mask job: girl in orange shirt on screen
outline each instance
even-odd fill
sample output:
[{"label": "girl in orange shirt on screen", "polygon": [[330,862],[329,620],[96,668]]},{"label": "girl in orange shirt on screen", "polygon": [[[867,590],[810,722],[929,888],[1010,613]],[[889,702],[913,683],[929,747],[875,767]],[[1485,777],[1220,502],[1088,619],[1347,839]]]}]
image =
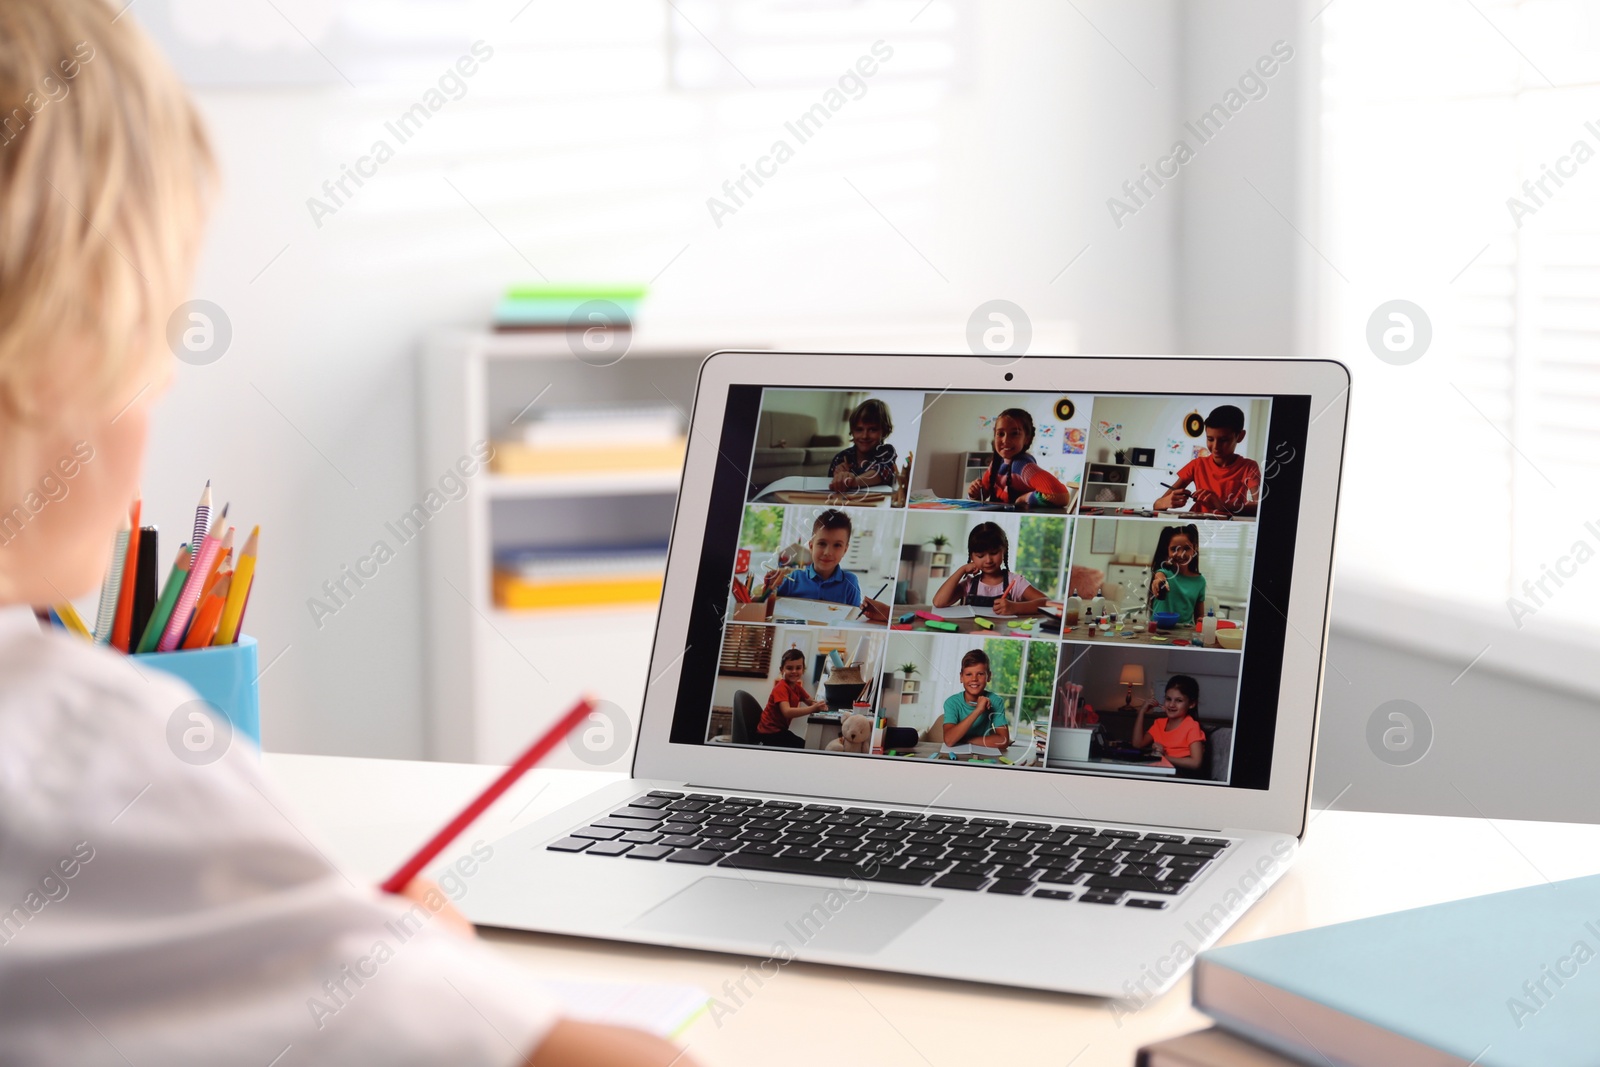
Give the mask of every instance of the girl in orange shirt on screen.
[{"label": "girl in orange shirt on screen", "polygon": [[[1197,721],[1199,695],[1199,685],[1193,677],[1185,675],[1173,675],[1167,684],[1164,703],[1160,705],[1149,699],[1137,714],[1131,743],[1138,748],[1152,747],[1155,754],[1164,757],[1181,771],[1198,771],[1202,764],[1205,742],[1203,732]],[[1146,714],[1158,709],[1164,714],[1145,726]]]}]

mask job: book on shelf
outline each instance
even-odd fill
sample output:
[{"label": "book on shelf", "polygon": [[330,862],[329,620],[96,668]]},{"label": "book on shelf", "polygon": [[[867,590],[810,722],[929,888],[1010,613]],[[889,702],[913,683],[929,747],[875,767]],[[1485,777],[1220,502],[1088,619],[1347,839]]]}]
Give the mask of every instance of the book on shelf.
[{"label": "book on shelf", "polygon": [[684,421],[677,409],[665,404],[641,404],[637,405],[586,405],[553,409],[531,415],[522,426],[522,443],[532,448],[609,447],[645,444],[662,444],[680,441],[684,438]]},{"label": "book on shelf", "polygon": [[639,605],[660,602],[666,559],[666,546],[662,543],[605,547],[566,547],[513,549],[497,554],[492,582],[495,603],[501,607],[515,609],[539,609],[565,607]]},{"label": "book on shelf", "polygon": [[490,467],[497,473],[511,475],[569,475],[590,472],[622,473],[632,471],[657,473],[682,467],[687,446],[682,414],[669,404],[644,403],[636,404],[580,405],[535,412],[516,432],[497,442]]},{"label": "book on shelf", "polygon": [[499,570],[529,579],[547,578],[593,577],[611,573],[664,572],[667,556],[666,542],[649,541],[615,546],[564,545],[560,546],[533,546],[505,549],[496,553],[495,566]]},{"label": "book on shelf", "polygon": [[[497,303],[494,312],[494,324],[497,330],[543,330],[562,331],[584,329],[594,325],[628,330],[636,317],[638,307],[648,289],[642,285],[584,285],[540,284],[511,286]],[[592,310],[601,315],[598,320],[586,313]]]},{"label": "book on shelf", "polygon": [[603,581],[583,581],[528,583],[514,576],[496,573],[492,582],[496,606],[512,610],[533,610],[565,608],[647,606],[659,603],[663,587],[663,577],[642,575],[632,579],[610,578]]},{"label": "book on shelf", "polygon": [[585,474],[625,474],[630,472],[656,474],[682,469],[686,452],[687,439],[681,436],[672,442],[646,446],[632,445],[621,447],[530,447],[520,442],[497,442],[490,466],[495,474],[510,476],[573,476]]}]

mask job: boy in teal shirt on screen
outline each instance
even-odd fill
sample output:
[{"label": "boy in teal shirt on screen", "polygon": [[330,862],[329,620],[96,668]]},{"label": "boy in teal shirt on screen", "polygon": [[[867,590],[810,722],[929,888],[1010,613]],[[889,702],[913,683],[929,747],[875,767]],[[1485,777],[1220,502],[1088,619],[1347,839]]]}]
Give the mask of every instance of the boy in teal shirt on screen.
[{"label": "boy in teal shirt on screen", "polygon": [[991,675],[988,657],[982,650],[972,649],[964,655],[961,662],[961,691],[951,695],[944,703],[944,744],[949,747],[967,745],[1003,751],[1010,745],[1009,727],[998,697],[987,689]]}]

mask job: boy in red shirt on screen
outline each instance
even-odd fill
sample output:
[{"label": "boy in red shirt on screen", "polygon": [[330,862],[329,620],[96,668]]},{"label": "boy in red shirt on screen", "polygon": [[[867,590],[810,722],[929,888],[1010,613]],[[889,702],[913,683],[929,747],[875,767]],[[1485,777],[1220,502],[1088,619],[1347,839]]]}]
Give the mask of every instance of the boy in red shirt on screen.
[{"label": "boy in red shirt on screen", "polygon": [[813,701],[803,684],[805,657],[800,650],[792,648],[783,653],[780,662],[782,676],[774,682],[773,689],[756,727],[756,737],[760,744],[782,747],[803,747],[803,739],[789,729],[792,719],[826,710],[827,706],[825,701]]},{"label": "boy in red shirt on screen", "polygon": [[1258,507],[1261,484],[1261,472],[1258,462],[1236,454],[1236,448],[1245,437],[1244,412],[1235,405],[1222,405],[1213,410],[1204,422],[1208,455],[1194,459],[1182,468],[1169,491],[1158,499],[1154,506],[1156,510],[1178,510],[1193,503],[1195,511],[1203,513],[1254,516]]}]

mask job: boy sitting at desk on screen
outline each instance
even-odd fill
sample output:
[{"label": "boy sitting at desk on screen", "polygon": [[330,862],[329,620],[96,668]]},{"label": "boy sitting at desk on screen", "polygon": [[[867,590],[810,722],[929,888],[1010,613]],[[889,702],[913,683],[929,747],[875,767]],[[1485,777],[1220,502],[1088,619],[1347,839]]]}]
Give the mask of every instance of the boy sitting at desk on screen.
[{"label": "boy sitting at desk on screen", "polygon": [[0,509],[0,607],[0,909],[0,1059],[14,1065],[409,1064],[659,1067],[675,1056],[670,1045],[641,1033],[567,1021],[534,976],[482,946],[439,886],[414,880],[396,897],[348,880],[308,838],[244,743],[196,766],[168,731],[197,696],[177,680],[59,630],[42,632],[30,607],[85,595],[98,584],[137,490],[152,408],[174,375],[166,324],[180,321],[214,177],[212,159],[196,108],[119,0],[5,0],[0,6],[0,107],[8,107],[0,151]]},{"label": "boy sitting at desk on screen", "polygon": [[1235,405],[1222,405],[1213,410],[1204,421],[1208,455],[1192,460],[1179,471],[1173,486],[1154,503],[1156,511],[1183,509],[1192,502],[1196,513],[1254,516],[1257,511],[1261,486],[1260,466],[1253,460],[1236,454],[1236,449],[1245,436],[1244,412]]},{"label": "boy sitting at desk on screen", "polygon": [[828,710],[826,701],[814,701],[804,687],[805,655],[799,649],[791,648],[784,652],[780,660],[781,677],[775,681],[768,701],[758,721],[755,733],[758,743],[778,747],[803,747],[804,740],[789,729],[793,719]]},{"label": "boy sitting at desk on screen", "polygon": [[814,521],[812,536],[808,544],[812,559],[812,564],[797,568],[783,568],[766,574],[764,584],[769,593],[767,600],[767,616],[772,618],[778,597],[793,597],[835,603],[860,608],[863,619],[876,623],[886,623],[889,613],[888,606],[870,597],[863,597],[857,577],[840,565],[848,551],[853,528],[849,515],[838,509],[830,508],[822,511]]},{"label": "boy sitting at desk on screen", "polygon": [[952,749],[964,745],[971,746],[975,753],[985,749],[997,757],[1010,746],[1009,726],[998,697],[987,689],[991,676],[989,660],[985,652],[973,648],[962,657],[960,674],[962,689],[945,700],[943,707],[943,736],[945,746]]},{"label": "boy sitting at desk on screen", "polygon": [[887,404],[882,399],[870,398],[862,401],[851,413],[849,420],[852,446],[837,453],[830,462],[830,488],[836,492],[879,486],[894,486],[897,478],[897,454],[895,448],[885,440],[894,430]]}]

